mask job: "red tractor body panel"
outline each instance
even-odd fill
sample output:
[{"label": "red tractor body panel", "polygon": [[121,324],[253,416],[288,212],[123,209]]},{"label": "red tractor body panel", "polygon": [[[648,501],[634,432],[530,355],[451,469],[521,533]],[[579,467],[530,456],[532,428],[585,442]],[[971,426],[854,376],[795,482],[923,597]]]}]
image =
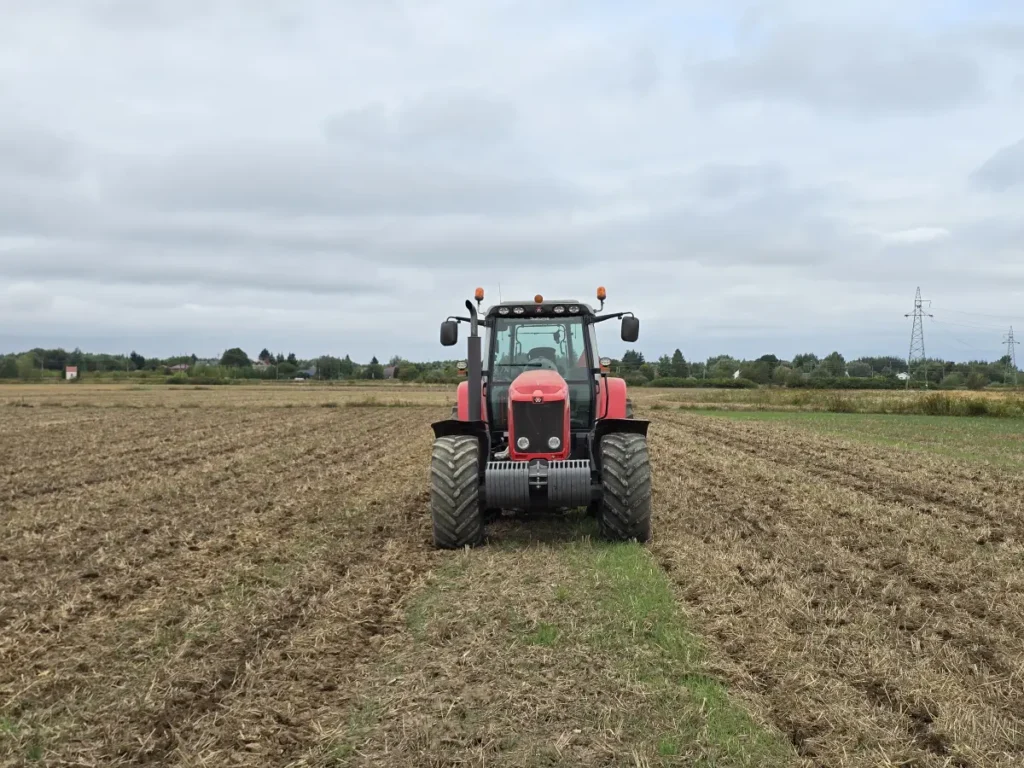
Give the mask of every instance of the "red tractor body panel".
[{"label": "red tractor body panel", "polygon": [[[458,384],[457,391],[457,395],[458,421],[469,421],[469,382],[463,381]],[[486,401],[486,387],[482,386],[480,419],[487,422]]]},{"label": "red tractor body panel", "polygon": [[626,419],[627,387],[625,380],[620,378],[602,376],[598,381],[597,408],[597,419]]},{"label": "red tractor body panel", "polygon": [[[508,403],[509,447],[511,460],[523,461],[539,458],[554,460],[561,460],[567,458],[571,449],[570,430],[569,391],[566,382],[557,372],[549,370],[535,370],[522,373],[510,385]],[[562,402],[561,447],[553,451],[546,446],[531,446],[531,450],[519,451],[516,445],[517,433],[514,419],[515,403],[541,404]]]}]

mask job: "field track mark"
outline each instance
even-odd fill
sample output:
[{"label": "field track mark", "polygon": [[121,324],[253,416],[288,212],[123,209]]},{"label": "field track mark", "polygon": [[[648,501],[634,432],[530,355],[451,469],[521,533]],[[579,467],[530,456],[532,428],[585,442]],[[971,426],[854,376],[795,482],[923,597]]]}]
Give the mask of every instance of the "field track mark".
[{"label": "field track mark", "polygon": [[[155,519],[136,518],[134,527],[116,526],[119,516],[105,513],[101,516],[115,526],[114,532],[97,528],[94,543],[78,541],[72,557],[54,558],[52,552],[44,552],[31,559],[22,559],[11,582],[4,584],[5,591],[17,601],[20,591],[29,594],[38,589],[42,580],[53,596],[81,593],[73,611],[51,603],[45,604],[49,613],[34,618],[26,613],[17,624],[6,628],[19,632],[42,633],[53,640],[39,644],[36,650],[41,653],[52,645],[67,642],[69,630],[76,624],[94,618],[97,611],[110,618],[132,612],[132,606],[152,589],[169,583],[168,573],[180,571],[167,565],[170,560],[191,557],[196,550],[228,554],[242,547],[239,537],[249,523],[267,527],[276,518],[285,522],[276,535],[286,535],[295,518],[279,505],[291,496],[290,482],[300,481],[308,471],[324,465],[322,450],[318,445],[300,445],[291,446],[290,454],[262,446],[259,452],[246,457],[249,468],[240,468],[231,473],[235,478],[255,475],[257,466],[267,473],[260,500],[233,518],[213,516],[205,505],[188,507],[192,514],[176,516],[173,528],[163,525],[167,509],[142,497],[133,504],[134,509],[152,509]],[[134,561],[124,566],[89,566],[102,552],[124,552]],[[381,424],[367,421],[359,432],[352,435],[356,440],[380,428]],[[54,581],[43,579],[38,571],[31,568],[34,560],[47,571],[56,570]],[[0,642],[0,662],[7,656],[6,643]],[[11,623],[0,614],[0,630]],[[203,497],[203,489],[193,489],[193,498]],[[138,523],[151,533],[140,537]],[[164,485],[154,491],[158,499],[162,497]],[[171,540],[161,539],[161,531],[172,536]],[[177,478],[163,478],[172,484]],[[60,619],[52,615],[59,611]]]},{"label": "field track mark", "polygon": [[[207,516],[227,524],[202,529],[207,537],[202,556],[182,548],[145,567],[145,577],[162,576],[162,580],[131,582],[144,587],[123,600],[100,603],[101,610],[47,641],[48,652],[34,654],[33,669],[50,668],[52,682],[32,688],[15,711],[20,715],[74,721],[76,706],[91,707],[88,696],[100,690],[122,691],[121,701],[107,701],[105,717],[79,724],[65,750],[87,761],[102,753],[104,765],[181,760],[191,765],[212,737],[246,750],[238,731],[219,733],[216,724],[228,716],[249,722],[254,708],[274,701],[274,689],[254,701],[246,693],[271,678],[280,686],[293,672],[292,665],[280,666],[295,634],[318,611],[357,586],[350,583],[359,573],[379,571],[397,584],[414,582],[427,556],[410,556],[409,550],[429,551],[421,466],[406,463],[410,432],[429,447],[429,422],[435,409],[309,410],[316,430],[303,430],[305,442],[296,442],[292,455],[269,467],[253,457],[231,482],[210,486],[210,492],[227,499],[255,477],[263,479],[262,497],[240,516]],[[271,586],[253,594],[254,603],[228,604],[230,614],[210,617],[223,622],[221,633],[180,646],[185,655],[165,660],[136,656],[126,663],[121,660],[138,618],[163,615],[179,625],[200,606],[234,598],[215,585],[236,572],[251,572],[254,556],[270,570],[279,563],[291,574],[283,587]],[[406,541],[383,571],[377,551],[364,542],[383,539]],[[354,624],[343,623],[340,630],[364,639],[355,646],[372,653],[363,632],[376,622],[357,620]],[[391,509],[380,495],[388,487],[415,489],[413,495],[397,494],[400,509]],[[26,670],[25,645],[9,648],[14,665],[3,668]],[[341,607],[349,613],[367,610],[355,593]],[[295,727],[281,726],[281,749],[295,736]],[[0,683],[0,693],[22,689],[14,679]],[[337,516],[341,510],[352,507],[363,510],[359,517]],[[75,670],[75,659],[90,658],[89,667]],[[240,538],[232,543],[223,537],[233,529]],[[325,689],[321,694],[328,702],[338,696]],[[217,566],[215,571],[199,567],[202,562]],[[221,552],[217,540],[231,545]]]},{"label": "field track mark", "polygon": [[[696,417],[703,419],[699,434],[715,443],[796,471],[812,479],[851,489],[884,503],[908,505],[928,515],[955,518],[965,526],[993,525],[1013,528],[1017,534],[1024,534],[1024,505],[1018,502],[1024,495],[1024,483],[1009,474],[964,465],[943,457],[922,456],[908,459],[907,454],[891,449],[875,448],[824,436],[809,436],[797,428],[772,426],[766,430],[761,424],[717,424],[715,417]],[[688,423],[669,418],[668,423],[689,429]]]},{"label": "field track mark", "polygon": [[[941,484],[973,469],[902,454],[864,449],[865,457],[842,442],[822,439],[818,448],[793,447],[790,432],[773,424],[741,425],[698,416],[671,418],[656,421],[651,441],[656,480],[654,552],[706,634],[714,640],[725,674],[791,737],[799,752],[826,765],[878,765],[885,755],[937,766],[950,757],[970,766],[1004,766],[1024,757],[1024,696],[1010,681],[1024,675],[1024,580],[1020,574],[1021,544],[1008,538],[981,547],[962,527],[965,514],[976,525],[987,524],[956,505],[961,498],[974,508],[970,490],[953,487],[942,505],[910,499],[906,505],[849,479],[841,464],[825,474],[817,472],[818,463],[847,460],[861,466],[899,456],[901,472],[921,479],[903,483],[908,489]],[[871,691],[886,684],[894,705],[880,708]],[[1002,476],[992,472],[985,481],[999,484]],[[1002,600],[993,601],[993,589],[1003,591]]]}]

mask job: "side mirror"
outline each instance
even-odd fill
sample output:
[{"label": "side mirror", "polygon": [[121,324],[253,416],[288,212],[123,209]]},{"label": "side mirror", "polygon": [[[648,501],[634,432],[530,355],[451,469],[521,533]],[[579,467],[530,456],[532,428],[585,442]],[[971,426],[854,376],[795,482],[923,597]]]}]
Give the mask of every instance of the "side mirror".
[{"label": "side mirror", "polygon": [[443,346],[454,346],[458,340],[458,323],[453,319],[442,322],[440,329],[440,341]]},{"label": "side mirror", "polygon": [[626,316],[622,318],[621,327],[621,339],[626,342],[633,342],[637,341],[639,334],[639,319],[634,316]]}]

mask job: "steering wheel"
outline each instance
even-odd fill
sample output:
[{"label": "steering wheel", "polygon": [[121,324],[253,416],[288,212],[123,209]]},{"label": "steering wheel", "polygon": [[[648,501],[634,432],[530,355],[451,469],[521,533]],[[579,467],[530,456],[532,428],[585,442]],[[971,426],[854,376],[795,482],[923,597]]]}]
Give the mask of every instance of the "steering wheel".
[{"label": "steering wheel", "polygon": [[544,357],[536,357],[530,359],[527,364],[532,367],[537,367],[558,372],[558,368],[555,363],[548,358]]}]

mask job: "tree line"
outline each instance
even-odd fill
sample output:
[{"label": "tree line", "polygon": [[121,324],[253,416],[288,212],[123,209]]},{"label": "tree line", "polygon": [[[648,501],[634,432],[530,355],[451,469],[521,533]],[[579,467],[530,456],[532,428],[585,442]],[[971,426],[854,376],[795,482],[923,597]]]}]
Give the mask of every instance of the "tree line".
[{"label": "tree line", "polygon": [[299,359],[294,352],[272,353],[264,347],[254,359],[238,346],[224,351],[219,358],[200,358],[194,354],[161,358],[144,356],[135,351],[128,354],[89,353],[77,348],[73,350],[36,348],[20,353],[0,355],[0,379],[13,379],[29,381],[61,377],[68,367],[77,367],[79,379],[92,375],[102,378],[138,378],[167,377],[168,382],[204,380],[309,378],[327,380],[396,378],[405,381],[418,381],[430,383],[450,383],[458,380],[457,360],[447,360],[417,363],[395,356],[384,366],[375,355],[366,363],[354,362],[348,354],[343,357],[327,355],[309,359]]},{"label": "tree line", "polygon": [[[726,355],[711,356],[704,361],[688,362],[680,349],[676,349],[672,355],[663,354],[653,363],[646,360],[642,352],[627,349],[621,361],[613,361],[612,370],[637,385],[656,384],[665,379],[685,381],[697,385],[705,381],[743,380],[758,385],[772,385],[792,387],[821,386],[850,386],[861,382],[866,386],[905,386],[908,378],[911,385],[980,389],[993,384],[1013,384],[1015,376],[1009,355],[994,361],[955,361],[933,358],[914,363],[909,369],[907,360],[893,356],[866,356],[849,361],[837,350],[823,357],[810,353],[797,354],[789,361],[770,353],[749,361]],[[1019,379],[1024,384],[1024,374]]]},{"label": "tree line", "polygon": [[[820,386],[904,386],[907,373],[912,385],[979,389],[990,385],[1013,384],[1013,372],[1008,356],[995,361],[953,361],[934,358],[915,364],[908,374],[907,360],[892,356],[868,356],[849,361],[837,350],[821,358],[813,353],[798,354],[787,360],[770,353],[748,361],[727,355],[712,356],[703,361],[688,361],[680,349],[649,362],[641,351],[630,349],[619,359],[611,360],[611,372],[626,378],[633,385],[696,386],[732,382],[793,387]],[[238,346],[225,350],[219,358],[202,359],[193,354],[162,358],[146,357],[134,351],[127,355],[37,348],[20,353],[0,355],[0,379],[34,380],[59,376],[69,366],[77,366],[80,378],[94,373],[108,379],[123,376],[161,377],[179,381],[197,380],[310,378],[329,380],[393,378],[407,382],[451,383],[459,380],[455,360],[416,362],[394,355],[385,366],[375,356],[365,363],[353,361],[349,355],[300,359],[292,352],[272,352],[264,347],[254,359]]]}]

